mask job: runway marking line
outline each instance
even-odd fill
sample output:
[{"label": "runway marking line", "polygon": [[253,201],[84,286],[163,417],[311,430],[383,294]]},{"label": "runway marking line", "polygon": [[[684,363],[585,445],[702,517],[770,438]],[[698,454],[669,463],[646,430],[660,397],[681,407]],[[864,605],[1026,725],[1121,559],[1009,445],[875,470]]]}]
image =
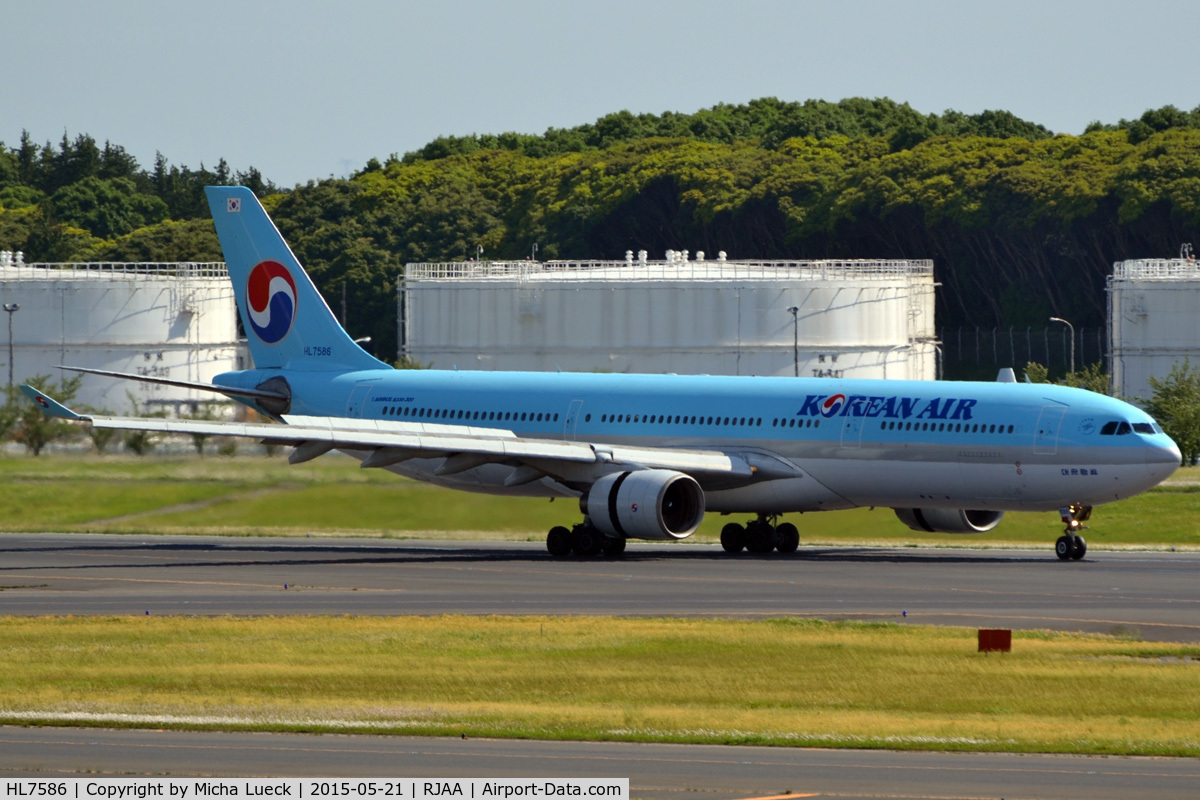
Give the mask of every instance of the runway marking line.
[{"label": "runway marking line", "polygon": [[[57,575],[52,574],[44,575],[35,573],[34,577],[45,579],[55,579],[68,582],[79,581],[113,582],[139,584],[159,584],[243,587],[258,588],[276,588],[281,584],[271,583],[259,583],[224,581],[213,581],[124,578],[99,576]],[[401,589],[381,589],[375,591],[405,591]]]}]

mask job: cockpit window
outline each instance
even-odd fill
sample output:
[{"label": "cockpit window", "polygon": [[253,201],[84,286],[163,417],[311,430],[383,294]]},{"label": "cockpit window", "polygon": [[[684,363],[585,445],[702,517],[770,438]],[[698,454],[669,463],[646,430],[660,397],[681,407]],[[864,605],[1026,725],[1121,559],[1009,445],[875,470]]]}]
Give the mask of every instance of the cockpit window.
[{"label": "cockpit window", "polygon": [[1155,434],[1154,426],[1150,423],[1146,423],[1135,423],[1132,425],[1134,432],[1142,434]]},{"label": "cockpit window", "polygon": [[1114,435],[1118,425],[1118,421],[1111,421],[1106,423],[1100,430],[1101,435]]}]

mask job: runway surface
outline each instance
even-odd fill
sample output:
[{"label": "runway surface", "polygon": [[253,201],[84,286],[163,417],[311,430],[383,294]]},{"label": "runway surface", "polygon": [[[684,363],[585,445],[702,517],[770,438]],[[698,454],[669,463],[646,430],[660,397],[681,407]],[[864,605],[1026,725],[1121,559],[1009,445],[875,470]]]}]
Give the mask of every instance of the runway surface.
[{"label": "runway surface", "polygon": [[627,777],[634,798],[761,798],[777,796],[859,798],[1086,798],[1090,800],[1193,797],[1200,782],[1200,760],[906,752],[642,744],[433,739],[398,737],[191,733],[187,732],[0,728],[0,779],[78,775],[96,778],[123,775],[270,777],[484,777],[488,778]]},{"label": "runway surface", "polygon": [[[1200,642],[1200,554],[1093,552],[1082,562],[1060,563],[1050,551],[806,548],[789,557],[727,556],[717,546],[632,544],[624,559],[554,560],[541,544],[0,534],[0,615],[227,614],[588,614],[739,617],[796,616],[987,627],[1119,633],[1166,641]],[[1143,798],[1192,796],[1200,782],[1200,760],[1146,759],[550,742],[96,730],[0,727],[0,775],[115,774],[448,777],[630,777],[633,798],[798,796],[898,798],[994,797]]]},{"label": "runway surface", "polygon": [[631,544],[624,559],[552,559],[539,543],[450,543],[373,540],[159,537],[0,534],[0,613],[21,615],[108,614],[364,614],[578,614],[747,617],[798,616],[832,619],[889,620],[908,623],[1115,633],[1162,641],[1200,641],[1200,553],[1092,551],[1083,562],[1059,562],[1050,549],[1028,551],[855,548],[803,548],[792,556],[727,556],[717,545]]}]

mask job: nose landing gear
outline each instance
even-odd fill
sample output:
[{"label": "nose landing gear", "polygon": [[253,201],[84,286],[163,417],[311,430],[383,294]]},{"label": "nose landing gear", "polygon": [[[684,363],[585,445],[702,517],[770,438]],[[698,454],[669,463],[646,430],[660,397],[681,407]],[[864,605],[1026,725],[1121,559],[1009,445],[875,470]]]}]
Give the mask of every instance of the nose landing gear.
[{"label": "nose landing gear", "polygon": [[1064,534],[1057,539],[1055,547],[1057,557],[1061,560],[1081,560],[1087,552],[1087,542],[1079,532],[1087,526],[1081,524],[1089,519],[1092,511],[1092,507],[1080,504],[1073,504],[1060,510],[1060,514],[1065,526]]}]

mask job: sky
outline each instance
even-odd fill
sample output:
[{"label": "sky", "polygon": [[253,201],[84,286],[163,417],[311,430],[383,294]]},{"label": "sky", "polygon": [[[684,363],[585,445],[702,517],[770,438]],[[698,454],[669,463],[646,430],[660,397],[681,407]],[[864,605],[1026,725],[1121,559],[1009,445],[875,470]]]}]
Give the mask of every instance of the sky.
[{"label": "sky", "polygon": [[721,103],[736,104],[767,96],[792,101],[888,97],[922,112],[1005,110],[1061,133],[1080,134],[1091,121],[1111,123],[1169,104],[1188,111],[1200,105],[1196,65],[1200,4],[1192,0],[1117,2],[874,0],[506,0],[499,2],[376,0],[207,0],[188,3],[157,0],[38,0],[8,3],[0,13],[7,75],[0,89],[0,142],[15,148],[24,129],[39,143],[85,134],[123,147],[149,169],[159,151],[174,165],[213,167],[223,157],[234,171],[254,167],[281,187],[350,174],[371,159],[416,150],[438,136],[515,131],[532,134],[589,123],[613,111],[689,113]]}]

